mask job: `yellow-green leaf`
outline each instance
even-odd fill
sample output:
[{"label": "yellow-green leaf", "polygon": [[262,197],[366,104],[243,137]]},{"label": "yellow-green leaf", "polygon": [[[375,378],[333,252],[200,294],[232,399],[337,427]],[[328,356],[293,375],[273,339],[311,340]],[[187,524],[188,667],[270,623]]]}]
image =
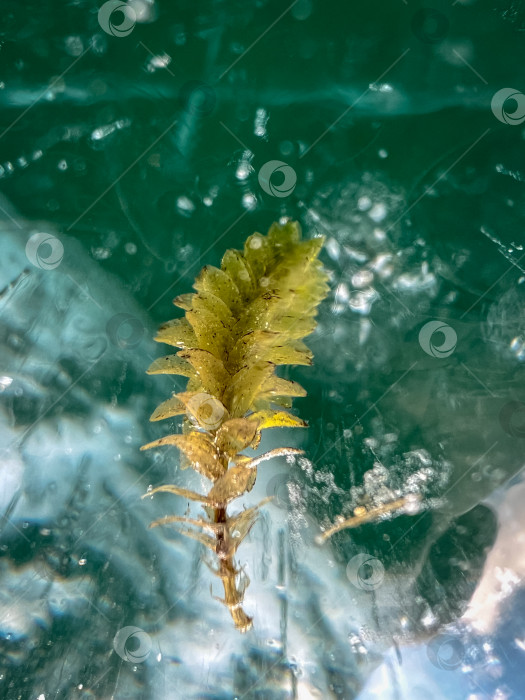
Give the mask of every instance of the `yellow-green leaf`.
[{"label": "yellow-green leaf", "polygon": [[244,334],[237,342],[229,355],[229,366],[233,369],[262,360],[271,362],[276,365],[312,365],[312,354],[309,348],[299,340],[289,340],[289,334],[263,330],[255,330]]},{"label": "yellow-green leaf", "polygon": [[187,294],[182,294],[177,296],[173,301],[174,305],[185,310],[190,310],[192,307],[192,305],[194,294],[190,293],[185,293]]},{"label": "yellow-green leaf", "polygon": [[272,500],[272,497],[267,497],[258,503],[257,505],[243,511],[239,514],[228,519],[228,525],[234,545],[233,550],[235,551],[248,534],[256,521],[259,514],[260,508],[268,502]]},{"label": "yellow-green leaf", "polygon": [[228,307],[219,298],[208,292],[204,292],[194,296],[192,309],[186,313],[186,318],[191,325],[197,340],[196,347],[212,352],[219,360],[225,356],[225,351],[231,339],[231,331],[235,322]]},{"label": "yellow-green leaf", "polygon": [[291,397],[285,396],[272,396],[268,394],[267,396],[272,404],[276,404],[284,408],[289,409],[293,406],[293,401]]},{"label": "yellow-green leaf", "polygon": [[151,490],[144,494],[141,498],[144,499],[152,496],[158,493],[168,493],[181,496],[189,500],[196,501],[204,503],[208,503],[208,499],[207,496],[202,495],[187,489],[181,488],[174,485],[170,485],[162,485]]},{"label": "yellow-green leaf", "polygon": [[224,504],[244,494],[252,489],[256,479],[256,468],[247,468],[242,465],[236,465],[224,473],[215,483],[208,495],[209,500],[218,504]]},{"label": "yellow-green leaf", "polygon": [[302,343],[296,340],[294,344],[282,345],[269,345],[267,349],[261,353],[264,360],[272,362],[275,365],[311,365],[313,356],[311,351]]},{"label": "yellow-green leaf", "polygon": [[150,417],[150,421],[156,421],[179,415],[185,414],[185,405],[176,397],[172,397],[165,401],[158,406]]},{"label": "yellow-green leaf", "polygon": [[238,456],[242,459],[236,459],[238,467],[239,465],[246,469],[254,469],[261,463],[277,457],[296,455],[304,454],[303,450],[296,448],[291,448],[288,447],[284,448],[276,448],[256,457],[250,458],[246,462],[245,455]]},{"label": "yellow-green leaf", "polygon": [[193,296],[192,311],[197,312],[205,312],[210,315],[214,316],[221,321],[225,329],[231,330],[235,324],[235,320],[229,307],[220,298],[209,292],[202,292]]},{"label": "yellow-green leaf", "polygon": [[144,445],[140,450],[144,450],[165,445],[173,445],[180,449],[190,461],[192,467],[201,474],[211,480],[217,480],[224,472],[225,467],[215,446],[208,436],[202,433],[196,432],[192,432],[185,435],[175,434],[169,435]]},{"label": "yellow-green leaf", "polygon": [[[175,521],[176,526],[178,531],[182,534],[201,543],[213,551],[215,551],[216,545],[216,540],[215,538],[200,532],[183,528],[181,523]],[[160,525],[168,524],[173,521],[173,516],[166,516],[150,523],[149,528],[151,529]]]},{"label": "yellow-green leaf", "polygon": [[186,318],[182,318],[172,320],[162,325],[159,329],[155,338],[156,342],[160,342],[181,348],[189,348],[196,347],[197,339],[192,327]]},{"label": "yellow-green leaf", "polygon": [[246,308],[242,316],[233,330],[239,338],[251,331],[264,331],[275,332],[271,322],[273,315],[277,313],[283,302],[281,296],[274,291],[268,290],[255,298]]},{"label": "yellow-green leaf", "polygon": [[228,364],[230,369],[235,372],[248,363],[248,357],[251,361],[250,364],[263,358],[262,355],[266,348],[272,344],[278,344],[283,336],[279,334],[264,330],[249,330],[240,337],[230,351],[228,357]]},{"label": "yellow-green leaf", "polygon": [[184,516],[165,516],[151,523],[150,527],[154,527],[160,525],[178,523],[185,524],[210,530],[215,532],[224,531],[225,523],[215,523],[200,519],[194,519]]},{"label": "yellow-green leaf", "polygon": [[226,305],[233,313],[237,312],[240,306],[240,294],[238,289],[230,276],[220,269],[212,266],[205,266],[198,275],[193,286],[199,292],[210,292],[223,301]]},{"label": "yellow-green leaf", "polygon": [[235,250],[227,250],[223,257],[221,264],[221,269],[228,275],[239,290],[242,299],[246,301],[253,298],[257,289],[257,285],[254,278],[253,273],[249,265],[240,252]]},{"label": "yellow-green leaf", "polygon": [[273,375],[264,382],[261,393],[264,396],[301,397],[306,396],[306,391],[301,385],[294,381],[289,380]]},{"label": "yellow-green leaf", "polygon": [[188,362],[194,369],[205,392],[209,393],[214,396],[220,398],[231,377],[220,360],[208,351],[200,349],[192,349],[179,353],[179,357]]},{"label": "yellow-green leaf", "polygon": [[230,456],[232,456],[249,446],[255,438],[258,425],[251,420],[246,418],[233,418],[222,424],[216,435],[216,443],[218,450],[224,452]]},{"label": "yellow-green leaf", "polygon": [[278,248],[288,248],[293,244],[299,243],[301,234],[299,224],[294,221],[287,221],[286,223],[282,224],[275,222],[270,228],[268,234],[268,239],[271,244]]},{"label": "yellow-green leaf", "polygon": [[259,362],[247,367],[243,368],[237,372],[231,380],[224,393],[223,401],[229,410],[231,417],[242,417],[250,410],[253,403],[259,393],[261,393],[263,384],[271,377],[274,367],[271,363],[263,362]]},{"label": "yellow-green leaf", "polygon": [[150,366],[147,371],[148,374],[175,374],[190,377],[194,374],[194,370],[191,365],[179,354],[164,356],[154,361]]},{"label": "yellow-green leaf", "polygon": [[250,266],[256,280],[260,280],[265,274],[267,267],[271,263],[274,256],[274,252],[267,238],[259,233],[255,233],[246,240],[244,247],[244,257]]},{"label": "yellow-green leaf", "polygon": [[257,423],[257,428],[259,431],[264,429],[276,427],[307,427],[307,423],[289,412],[283,411],[261,410],[250,415],[249,419]]}]

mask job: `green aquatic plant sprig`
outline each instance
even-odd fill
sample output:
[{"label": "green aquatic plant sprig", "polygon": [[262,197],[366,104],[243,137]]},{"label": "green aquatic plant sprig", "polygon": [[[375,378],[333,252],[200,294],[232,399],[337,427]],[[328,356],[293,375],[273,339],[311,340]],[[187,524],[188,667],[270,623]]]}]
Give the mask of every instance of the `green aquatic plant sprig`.
[{"label": "green aquatic plant sprig", "polygon": [[164,491],[202,504],[206,517],[199,519],[170,515],[153,522],[151,526],[174,524],[186,535],[202,543],[216,554],[216,565],[210,568],[223,582],[225,603],[239,631],[247,631],[253,623],[242,607],[247,579],[235,565],[234,554],[251,529],[264,502],[233,515],[228,513],[229,503],[253,489],[259,464],[272,457],[303,453],[296,448],[277,448],[255,458],[242,454],[243,450],[259,446],[262,430],[274,427],[303,427],[307,424],[289,411],[294,397],[305,396],[305,390],[297,383],[278,376],[275,369],[281,365],[311,365],[312,353],[302,340],[315,329],[317,308],[328,291],[328,276],[318,258],[324,239],[320,237],[302,241],[299,224],[289,221],[282,224],[273,224],[266,236],[256,232],[246,240],[243,251],[229,250],[223,256],[220,268],[205,265],[194,283],[195,292],[177,297],[174,301],[186,314],[161,326],[155,340],[179,348],[178,353],[158,358],[147,371],[151,374],[177,374],[188,378],[186,391],[174,395],[158,407],[150,419],[155,421],[180,415],[184,417],[182,434],[168,435],[145,445],[142,450],[172,444],[180,450],[186,463],[211,483],[208,494],[200,494],[175,485],[166,485],[150,490],[146,496]]}]

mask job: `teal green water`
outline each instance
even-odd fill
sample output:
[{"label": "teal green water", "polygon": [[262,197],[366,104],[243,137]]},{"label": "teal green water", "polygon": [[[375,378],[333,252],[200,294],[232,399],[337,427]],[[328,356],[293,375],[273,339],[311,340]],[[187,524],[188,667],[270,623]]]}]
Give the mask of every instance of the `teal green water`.
[{"label": "teal green water", "polygon": [[[311,423],[303,439],[283,432],[282,443],[298,439],[316,468],[312,473],[293,466],[292,481],[300,487],[303,509],[321,526],[381,497],[381,488],[422,494],[426,508],[420,513],[338,534],[333,541],[334,560],[343,567],[358,550],[381,559],[389,575],[410,569],[413,624],[421,642],[430,633],[420,621],[430,610],[438,627],[460,617],[478,582],[497,531],[494,512],[481,502],[518,473],[522,464],[523,361],[525,356],[523,225],[524,128],[521,124],[525,14],[520,2],[433,2],[432,7],[409,1],[356,3],[314,0],[241,2],[131,2],[127,35],[118,36],[122,11],[100,18],[97,2],[3,3],[0,51],[0,190],[31,231],[48,221],[59,236],[74,238],[99,271],[115,276],[118,289],[142,307],[153,326],[174,316],[171,298],[188,291],[202,264],[217,264],[226,247],[240,247],[247,235],[286,215],[300,221],[306,234],[327,236],[324,261],[332,275],[332,293],[320,311],[319,328],[310,341],[316,364],[289,372],[308,389],[308,397],[297,402],[297,412]],[[441,358],[423,350],[419,334],[425,323],[437,319],[454,329],[458,346]],[[149,384],[128,377],[105,397],[122,406],[135,391],[149,408]],[[219,689],[202,687],[193,697],[257,697],[237,679]],[[282,175],[274,173],[266,189],[259,173],[268,161],[283,161],[288,169],[288,194],[281,196]],[[9,662],[8,671],[16,682],[3,698],[29,698],[39,684],[21,680]],[[332,682],[332,698],[354,698],[368,676],[356,683]],[[490,101],[504,87],[516,90],[496,115]],[[143,689],[112,697],[163,697],[143,678]],[[506,669],[510,698],[521,698],[520,682]],[[112,682],[85,697],[110,697]],[[82,255],[76,251],[70,258],[71,269],[82,270]],[[83,697],[61,687],[61,694],[44,697]],[[369,616],[380,626],[381,615],[375,610]],[[498,684],[490,678],[486,687],[494,693]]]}]

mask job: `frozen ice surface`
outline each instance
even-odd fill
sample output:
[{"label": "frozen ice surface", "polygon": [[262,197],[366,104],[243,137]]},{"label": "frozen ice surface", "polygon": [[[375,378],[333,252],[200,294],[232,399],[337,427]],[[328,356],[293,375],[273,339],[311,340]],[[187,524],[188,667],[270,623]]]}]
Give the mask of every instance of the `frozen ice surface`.
[{"label": "frozen ice surface", "polygon": [[[43,98],[27,118],[19,122],[0,165],[0,182],[23,207],[25,218],[0,201],[0,506],[0,697],[18,699],[307,700],[419,700],[522,700],[520,671],[525,653],[522,542],[523,397],[520,384],[525,356],[523,246],[523,152],[508,134],[521,131],[501,124],[463,156],[489,112],[494,86],[471,74],[457,53],[479,68],[508,76],[505,55],[516,55],[516,43],[482,58],[475,43],[456,38],[418,48],[407,21],[387,37],[396,69],[384,79],[384,42],[363,41],[334,14],[345,35],[328,53],[317,18],[323,3],[300,2],[242,59],[257,18],[274,21],[269,2],[244,3],[239,15],[222,22],[223,2],[204,3],[196,22],[164,22],[159,2],[132,2],[138,24],[129,40],[101,32],[94,9],[75,2],[82,29],[53,43],[76,63],[64,78],[53,79],[65,56],[38,33],[54,19],[15,3],[11,10],[32,49],[0,83],[0,104],[16,117]],[[174,293],[189,291],[198,260],[216,262],[224,247],[241,244],[240,226],[246,234],[285,214],[298,218],[309,235],[325,234],[332,291],[311,339],[316,365],[295,374],[309,389],[298,410],[312,426],[303,435],[269,435],[260,450],[292,443],[305,449],[305,458],[264,464],[254,490],[238,502],[239,510],[275,493],[236,559],[249,578],[245,604],[255,628],[244,637],[236,633],[199,547],[167,527],[148,530],[148,522],[169,513],[186,514],[187,503],[168,495],[139,499],[149,486],[172,482],[198,491],[203,485],[194,473],[181,470],[175,452],[140,453],[138,447],[167,429],[147,423],[152,409],[183,383],[145,377],[144,370],[160,350],[150,341],[155,325],[145,308],[155,301],[162,282]],[[409,498],[413,513],[381,516],[379,522],[339,533],[320,548],[314,537],[337,520],[401,497]],[[290,198],[266,199],[256,178],[263,162],[277,158],[295,164],[298,184]],[[34,234],[56,237],[64,246],[64,259],[51,270],[29,261],[25,246]],[[459,133],[452,155],[439,116],[464,113],[468,144]],[[197,72],[205,82],[200,103],[180,89]],[[461,3],[449,11],[473,12],[484,27],[490,25],[480,3]],[[411,193],[398,184],[415,176],[393,172],[411,165],[423,174]],[[62,233],[108,186],[110,190],[66,236]],[[291,44],[284,29],[288,20],[305,28]],[[413,129],[423,135],[413,144],[396,135]],[[508,11],[499,20],[518,23],[520,14]],[[20,45],[6,43],[7,64]],[[523,61],[515,60],[517,85]],[[320,148],[310,148],[325,129]]]},{"label": "frozen ice surface", "polygon": [[[467,345],[458,344],[454,381],[443,369],[436,380],[430,356],[421,351],[414,329],[426,315],[414,317],[395,298],[399,276],[414,275],[411,290],[421,308],[428,309],[439,291],[416,274],[424,250],[400,251],[377,287],[378,302],[364,314],[374,320],[365,335],[350,302],[340,315],[324,310],[314,342],[317,359],[316,382],[335,387],[325,410],[324,443],[308,450],[308,457],[261,467],[256,487],[238,508],[256,504],[280,478],[287,482],[276,503],[268,505],[237,559],[251,581],[246,593],[246,610],[254,616],[255,629],[242,638],[232,627],[227,611],[210,594],[220,595],[216,581],[204,565],[200,549],[169,529],[147,530],[148,521],[165,513],[185,513],[185,504],[168,496],[139,500],[149,485],[174,481],[199,490],[199,478],[180,471],[172,454],[145,456],[137,450],[154,431],[145,419],[164,393],[142,373],[154,355],[151,322],[116,280],[103,273],[72,239],[60,236],[67,254],[57,270],[42,270],[29,263],[24,248],[33,230],[17,230],[3,220],[2,309],[2,504],[7,517],[0,544],[1,596],[2,682],[9,691],[47,697],[214,698],[344,698],[385,696],[389,683],[400,698],[432,693],[446,698],[445,685],[461,672],[462,684],[476,683],[495,663],[484,656],[469,668],[466,647],[482,648],[496,628],[481,633],[470,626],[448,629],[465,610],[482,572],[485,549],[493,542],[496,528],[492,511],[478,503],[522,464],[520,451],[501,437],[485,462],[484,446],[501,427],[491,398],[479,390]],[[314,536],[340,513],[415,493],[423,497],[421,514],[405,518],[401,527],[390,517],[375,527],[375,539],[341,533],[336,541],[317,547]],[[391,255],[385,240],[340,226],[329,249],[348,288],[386,268],[377,262]],[[487,614],[486,602],[501,590],[494,609],[518,592],[524,571],[518,562],[512,578],[498,560],[472,600]],[[441,659],[429,644],[443,629],[462,645],[461,671],[441,670],[442,680],[431,678]],[[361,375],[377,378],[368,385],[375,395],[356,397],[352,420],[337,423],[338,392]],[[334,459],[370,465],[348,488],[339,486],[329,468]],[[133,657],[133,641],[119,656],[114,635],[128,627],[138,628],[147,643],[147,656]],[[505,327],[506,336],[488,347],[495,377],[502,383],[509,356],[506,338],[518,330]],[[402,375],[406,375],[403,392],[392,391],[369,416],[356,408],[370,405]],[[426,675],[418,682],[409,669],[417,650],[428,659]],[[367,588],[366,567],[380,561],[380,578]],[[125,312],[132,320],[126,336],[119,325]],[[455,435],[459,409],[462,423],[461,440]],[[397,413],[397,424],[385,423],[390,411]],[[450,408],[436,412],[431,405],[437,401]],[[281,444],[275,436],[261,450]],[[418,428],[410,442],[400,437]],[[423,363],[410,377],[412,362]]]}]

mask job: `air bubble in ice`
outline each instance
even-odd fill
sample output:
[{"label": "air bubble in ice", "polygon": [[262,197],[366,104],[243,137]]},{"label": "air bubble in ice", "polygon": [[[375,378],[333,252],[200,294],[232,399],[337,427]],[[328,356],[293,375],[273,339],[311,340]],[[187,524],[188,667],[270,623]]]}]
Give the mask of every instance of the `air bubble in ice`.
[{"label": "air bubble in ice", "polygon": [[368,213],[370,218],[377,223],[383,221],[387,214],[387,210],[385,204],[381,202],[376,203]]},{"label": "air bubble in ice", "polygon": [[358,200],[357,205],[359,210],[362,211],[367,211],[372,206],[372,202],[369,196],[361,196]]},{"label": "air bubble in ice", "polygon": [[0,393],[2,392],[12,384],[13,380],[13,378],[8,376],[0,376]]},{"label": "air bubble in ice", "polygon": [[341,283],[336,287],[335,294],[335,299],[336,303],[347,303],[350,297],[349,291],[347,286],[345,283]]},{"label": "air bubble in ice", "polygon": [[253,211],[256,207],[257,203],[257,197],[252,193],[245,193],[242,198],[242,204],[243,208],[249,211]]},{"label": "air bubble in ice", "polygon": [[525,359],[525,341],[524,337],[520,335],[513,338],[510,344],[510,348],[518,360],[522,360]]},{"label": "air bubble in ice", "polygon": [[130,0],[128,4],[133,8],[136,17],[136,21],[142,23],[152,22],[157,16],[157,9],[154,0]]},{"label": "air bubble in ice", "polygon": [[410,514],[415,514],[419,512],[420,508],[420,498],[418,494],[407,494],[405,497],[405,503],[403,509],[405,513]]},{"label": "air bubble in ice", "polygon": [[163,69],[168,67],[171,62],[171,57],[165,53],[161,55],[150,56],[148,62],[146,66],[146,70],[151,73],[152,73],[159,69]]},{"label": "air bubble in ice", "polygon": [[328,254],[332,260],[336,261],[340,258],[341,250],[340,246],[338,242],[335,238],[329,238],[327,242],[325,247]]},{"label": "air bubble in ice", "polygon": [[365,315],[369,315],[373,304],[379,297],[376,291],[371,289],[372,290],[360,291],[352,295],[351,299],[349,301],[349,306],[352,311]]},{"label": "air bubble in ice", "polygon": [[252,169],[250,165],[246,161],[242,161],[238,166],[236,172],[236,176],[238,180],[242,181],[246,180],[249,176]]},{"label": "air bubble in ice", "polygon": [[437,621],[437,620],[434,614],[429,610],[421,619],[421,623],[426,627],[430,627],[434,625]]},{"label": "air bubble in ice", "polygon": [[115,125],[107,125],[98,127],[92,132],[91,137],[94,141],[100,140],[106,137],[115,131],[116,128]]},{"label": "air bubble in ice", "polygon": [[351,282],[354,287],[359,288],[365,287],[369,285],[373,282],[373,273],[369,270],[360,270],[352,276]]},{"label": "air bubble in ice", "polygon": [[186,196],[182,195],[177,198],[176,203],[177,208],[180,213],[185,216],[189,217],[194,212],[195,208],[195,204]]},{"label": "air bubble in ice", "polygon": [[263,108],[258,108],[256,112],[255,120],[254,125],[254,134],[259,137],[263,138],[266,134],[266,126],[268,119],[267,111]]}]

